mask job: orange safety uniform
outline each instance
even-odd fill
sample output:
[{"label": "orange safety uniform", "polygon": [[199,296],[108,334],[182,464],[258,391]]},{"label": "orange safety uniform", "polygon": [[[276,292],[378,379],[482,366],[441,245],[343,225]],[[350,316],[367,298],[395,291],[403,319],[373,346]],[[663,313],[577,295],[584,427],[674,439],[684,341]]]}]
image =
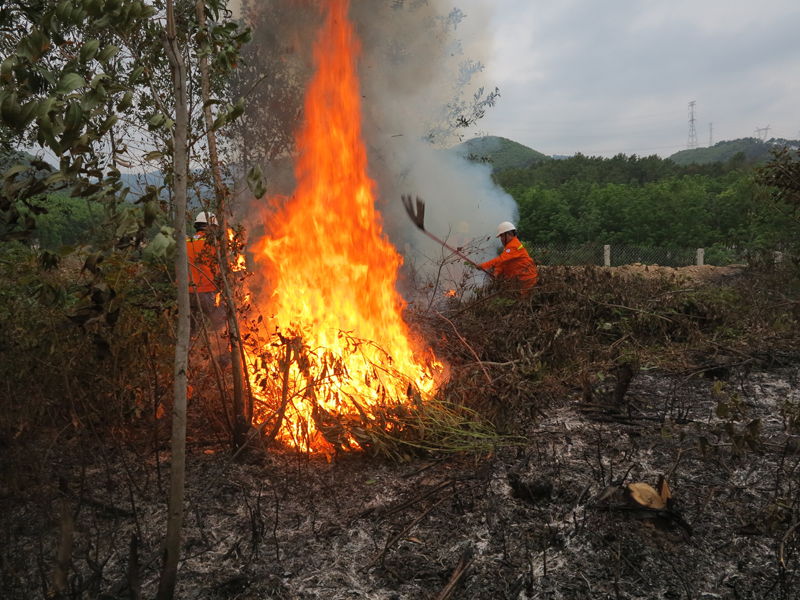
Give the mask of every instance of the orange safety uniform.
[{"label": "orange safety uniform", "polygon": [[187,239],[187,251],[189,267],[189,276],[190,292],[194,293],[195,287],[198,293],[217,292],[218,288],[214,282],[214,273],[212,269],[212,265],[214,261],[215,251],[213,244],[207,241],[205,233],[201,231],[196,233],[192,238]]},{"label": "orange safety uniform", "polygon": [[537,281],[538,277],[536,266],[527,251],[517,237],[514,237],[504,248],[502,253],[495,258],[480,264],[483,270],[494,268],[494,274],[499,277],[516,278],[522,282],[522,292],[527,293],[533,288]]}]

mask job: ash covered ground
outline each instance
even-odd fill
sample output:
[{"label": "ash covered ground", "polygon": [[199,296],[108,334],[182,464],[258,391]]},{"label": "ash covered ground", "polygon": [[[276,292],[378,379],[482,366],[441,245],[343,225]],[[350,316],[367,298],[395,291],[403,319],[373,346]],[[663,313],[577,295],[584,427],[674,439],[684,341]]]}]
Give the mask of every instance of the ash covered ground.
[{"label": "ash covered ground", "polygon": [[[545,408],[538,422],[521,425],[524,442],[480,455],[422,456],[400,464],[356,454],[327,459],[276,448],[265,453],[255,447],[241,461],[230,464],[228,448],[209,439],[190,440],[185,530],[176,598],[372,599],[677,598],[800,598],[800,545],[797,522],[800,455],[797,438],[787,431],[786,408],[800,401],[797,360],[774,356],[757,364],[732,358],[716,374],[725,381],[700,376],[696,369],[675,376],[642,371],[634,378],[621,409],[583,405],[580,389]],[[52,438],[39,485],[25,489],[25,475],[17,471],[2,487],[2,597],[9,598],[41,597],[51,575],[59,538],[59,476],[65,479],[69,505],[77,514],[69,581],[75,597],[131,597],[130,576],[138,574],[143,597],[155,597],[161,560],[158,549],[165,529],[169,455],[163,442],[157,454],[150,441],[116,433],[111,443],[84,431]],[[678,512],[692,535],[670,518],[635,518],[613,485],[634,482],[655,484],[660,474],[666,474]],[[132,559],[131,538],[140,540]]]}]

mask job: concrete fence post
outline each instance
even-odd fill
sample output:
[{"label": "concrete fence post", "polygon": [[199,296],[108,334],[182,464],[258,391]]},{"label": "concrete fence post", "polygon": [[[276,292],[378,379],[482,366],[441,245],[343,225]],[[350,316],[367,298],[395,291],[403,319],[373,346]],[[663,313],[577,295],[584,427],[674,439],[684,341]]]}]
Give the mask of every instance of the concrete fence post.
[{"label": "concrete fence post", "polygon": [[704,264],[704,248],[698,248],[697,250],[696,261],[696,265],[699,266],[703,266]]},{"label": "concrete fence post", "polygon": [[610,267],[611,265],[611,246],[609,245],[604,245],[604,266],[606,267]]}]

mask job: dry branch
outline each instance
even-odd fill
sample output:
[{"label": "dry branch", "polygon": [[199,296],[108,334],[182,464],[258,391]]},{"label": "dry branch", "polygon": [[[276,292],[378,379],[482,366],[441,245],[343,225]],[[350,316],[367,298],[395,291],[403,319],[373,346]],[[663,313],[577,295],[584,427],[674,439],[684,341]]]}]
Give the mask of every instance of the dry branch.
[{"label": "dry branch", "polygon": [[439,506],[443,502],[453,497],[453,494],[449,494],[441,499],[432,506],[426,510],[420,515],[410,524],[394,537],[388,540],[384,548],[364,569],[368,570],[372,567],[379,561],[383,560],[386,552],[408,533],[412,529],[426,516]]},{"label": "dry branch", "polygon": [[452,597],[455,590],[465,576],[469,572],[474,560],[474,549],[471,544],[462,554],[456,567],[447,584],[440,594],[436,598],[436,600],[448,600]]}]

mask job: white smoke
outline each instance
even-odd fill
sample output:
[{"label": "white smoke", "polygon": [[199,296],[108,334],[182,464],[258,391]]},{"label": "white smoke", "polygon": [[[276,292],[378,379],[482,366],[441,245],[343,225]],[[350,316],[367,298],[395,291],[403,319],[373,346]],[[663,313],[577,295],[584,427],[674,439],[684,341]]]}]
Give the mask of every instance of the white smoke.
[{"label": "white smoke", "polygon": [[[453,101],[461,64],[470,60],[474,63],[488,59],[492,46],[490,5],[486,2],[470,1],[470,7],[459,14],[450,4],[442,1],[406,2],[406,6],[392,8],[392,3],[384,3],[378,8],[373,0],[355,0],[351,10],[363,47],[360,63],[365,135],[369,149],[371,175],[378,183],[385,230],[396,247],[412,260],[415,253],[425,257],[442,257],[441,247],[417,229],[406,214],[400,194],[419,196],[426,201],[425,229],[459,247],[470,241],[494,237],[498,223],[516,219],[516,202],[492,182],[490,166],[470,162],[445,147],[460,142],[457,135],[432,141],[424,138],[443,123],[442,107]],[[473,75],[467,88],[461,90],[461,100],[468,100],[484,84],[491,89],[491,73],[483,72]],[[478,263],[494,254],[492,244],[483,244],[492,248],[484,255],[470,257]],[[460,129],[455,132],[470,136],[472,131]]]},{"label": "white smoke", "polygon": [[[469,129],[448,130],[444,106],[455,101],[457,88],[460,101],[469,102],[481,86],[493,91],[491,72],[472,73],[468,86],[458,86],[464,64],[486,61],[492,52],[491,11],[489,0],[464,0],[463,12],[443,0],[351,0],[350,14],[363,47],[358,63],[362,90],[363,130],[369,153],[370,175],[378,184],[378,207],[383,217],[384,230],[408,263],[435,269],[435,261],[443,256],[442,248],[415,228],[401,202],[402,193],[420,197],[426,201],[425,229],[459,248],[474,240],[482,240],[486,252],[469,257],[479,263],[494,254],[494,236],[498,222],[516,219],[516,202],[492,182],[490,166],[468,162],[447,148],[475,134]],[[254,43],[259,45],[258,57],[268,66],[311,72],[310,50],[324,15],[325,2],[314,3],[278,0],[263,4],[250,0],[251,5],[269,16],[257,22]],[[293,162],[288,155],[279,155],[262,165],[268,178],[269,195],[291,195],[294,181],[291,171]],[[256,232],[262,219],[263,202],[253,202],[250,225]],[[279,114],[270,107],[264,107],[266,117]],[[292,116],[302,114],[299,105],[288,111]]]}]

